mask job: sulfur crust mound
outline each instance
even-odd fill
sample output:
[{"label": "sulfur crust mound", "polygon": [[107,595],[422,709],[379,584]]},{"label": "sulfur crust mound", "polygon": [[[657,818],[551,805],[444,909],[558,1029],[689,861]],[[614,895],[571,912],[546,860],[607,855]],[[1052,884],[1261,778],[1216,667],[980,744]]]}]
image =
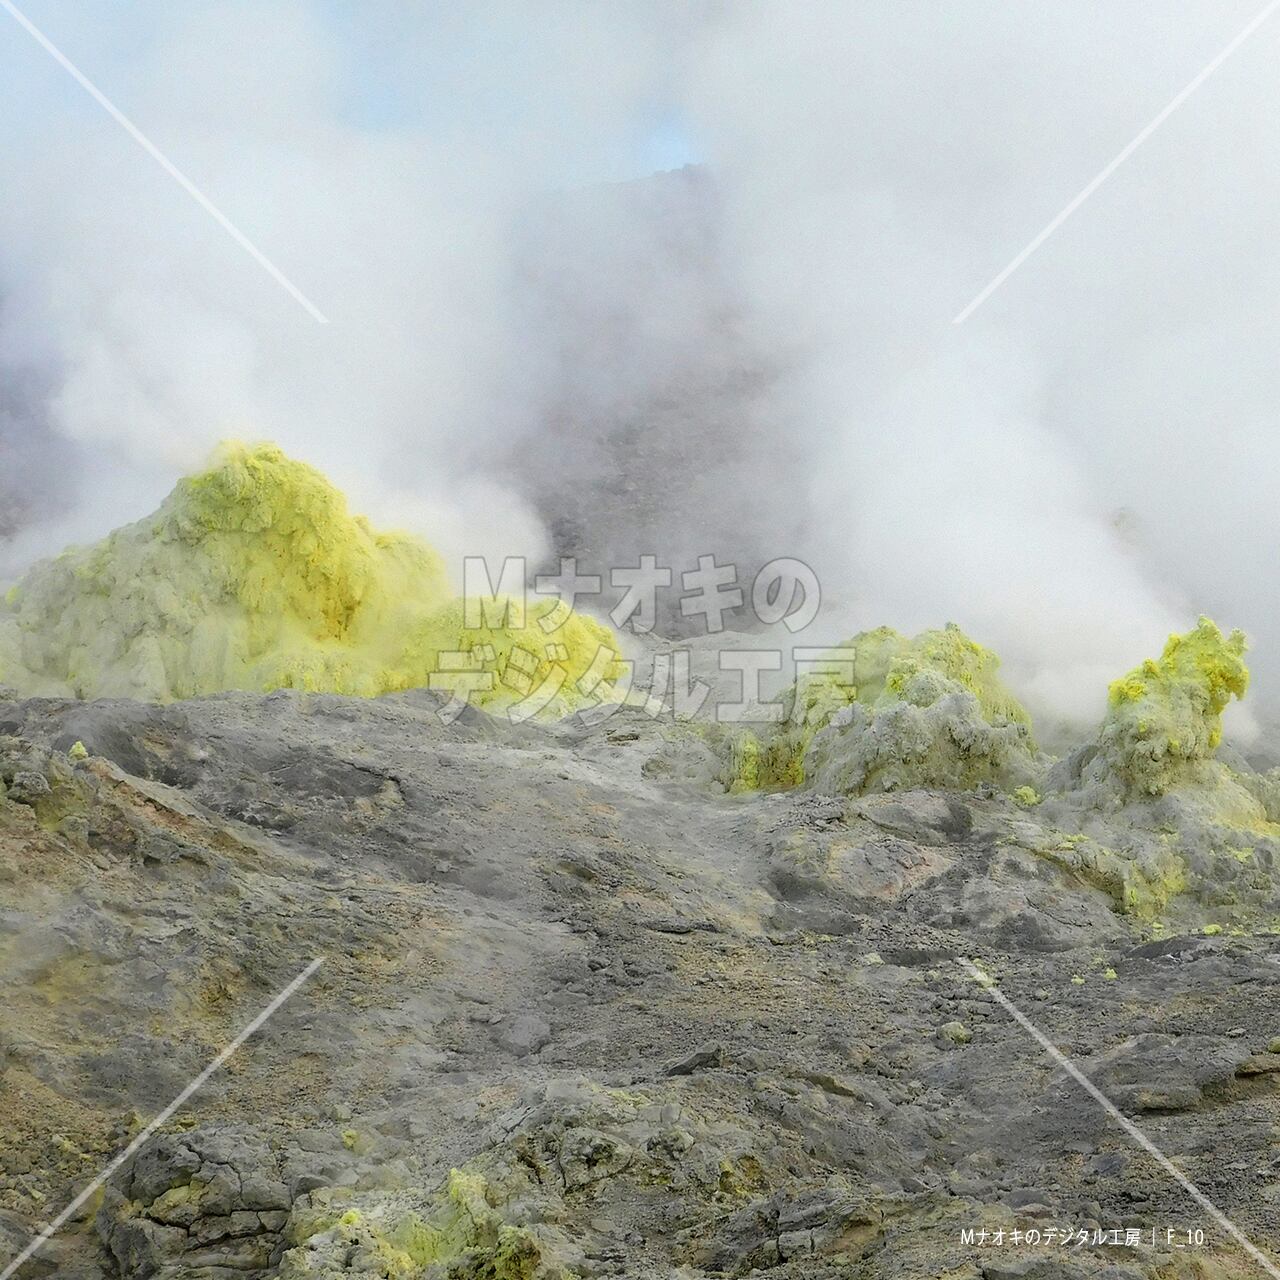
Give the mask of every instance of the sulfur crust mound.
[{"label": "sulfur crust mound", "polygon": [[[91,548],[76,548],[36,567],[9,594],[0,616],[0,682],[26,695],[118,696],[165,701],[230,690],[264,691],[286,688],[367,696],[428,685],[444,666],[473,672],[471,703],[489,708],[519,706],[544,714],[561,714],[600,697],[599,687],[589,697],[577,685],[616,675],[617,652],[609,630],[548,600],[528,609],[523,626],[466,627],[461,600],[452,599],[443,563],[431,548],[407,534],[376,532],[317,471],[269,445],[224,445],[210,470],[181,481],[153,516],[118,530]],[[554,631],[538,625],[558,608],[565,621]]]},{"label": "sulfur crust mound", "polygon": [[1238,629],[1226,637],[1210,619],[1201,617],[1194,631],[1170,636],[1159,659],[1149,659],[1110,686],[1107,712],[1098,738],[1099,754],[1114,778],[1131,794],[1160,796],[1179,784],[1203,780],[1205,762],[1211,760],[1221,740],[1221,714],[1233,696],[1243,698],[1250,676],[1244,660],[1245,636]]},{"label": "sulfur crust mound", "polygon": [[286,1228],[287,1241],[293,1246],[282,1255],[279,1272],[281,1280],[321,1280],[350,1274],[347,1262],[354,1250],[369,1261],[363,1272],[393,1280],[415,1280],[430,1275],[447,1275],[455,1280],[532,1280],[535,1275],[568,1279],[568,1273],[547,1255],[547,1243],[560,1234],[549,1228],[543,1235],[519,1224],[508,1224],[490,1202],[495,1195],[482,1173],[454,1168],[425,1220],[413,1211],[397,1214],[390,1208],[368,1213],[358,1208],[314,1204],[316,1197],[303,1197],[296,1204]]},{"label": "sulfur crust mound", "polygon": [[829,654],[830,671],[802,677],[783,694],[784,723],[762,735],[745,734],[732,744],[728,783],[735,789],[785,787],[809,784],[827,793],[840,794],[930,786],[963,791],[983,782],[1011,786],[1027,783],[1037,772],[1029,715],[998,678],[999,658],[952,625],[909,638],[888,627],[859,634]]},{"label": "sulfur crust mound", "polygon": [[1280,852],[1280,794],[1271,775],[1255,773],[1243,757],[1216,758],[1222,735],[1221,715],[1232,697],[1244,697],[1248,684],[1244,635],[1236,630],[1227,635],[1203,616],[1193,630],[1170,636],[1159,658],[1148,660],[1110,685],[1107,710],[1095,738],[1054,764],[1047,778],[1041,817],[1078,831],[1080,844],[1048,850],[1046,854],[1096,883],[1110,883],[1122,891],[1123,910],[1139,916],[1166,918],[1170,911],[1200,927],[1209,907],[1213,929],[1254,927],[1274,911],[1272,869]]}]

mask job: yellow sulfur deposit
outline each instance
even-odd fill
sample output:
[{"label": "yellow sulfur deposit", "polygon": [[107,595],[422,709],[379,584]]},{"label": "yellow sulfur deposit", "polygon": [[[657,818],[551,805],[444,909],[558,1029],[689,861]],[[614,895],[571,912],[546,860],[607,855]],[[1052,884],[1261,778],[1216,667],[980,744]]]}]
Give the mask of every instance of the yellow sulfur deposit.
[{"label": "yellow sulfur deposit", "polygon": [[1006,722],[1030,726],[1030,716],[999,678],[1000,659],[993,651],[971,639],[953,623],[941,629],[928,631],[910,639],[887,627],[861,634],[848,644],[859,654],[854,673],[861,702],[904,700],[918,702],[924,689],[940,688],[943,683],[960,686],[975,697],[982,715],[989,723]]},{"label": "yellow sulfur deposit", "polygon": [[[620,659],[608,629],[547,599],[528,609],[523,626],[466,627],[461,599],[452,598],[442,560],[414,536],[376,532],[320,473],[270,445],[224,445],[210,470],[181,481],[153,516],[116,531],[94,547],[72,549],[34,568],[9,594],[0,613],[0,682],[22,693],[169,700],[229,690],[265,691],[286,688],[367,696],[431,685],[488,708],[514,708],[513,715],[560,715],[606,696]],[[552,631],[540,625],[558,607],[565,621]]]},{"label": "yellow sulfur deposit", "polygon": [[531,1280],[536,1275],[566,1275],[544,1255],[544,1244],[530,1228],[508,1223],[490,1202],[491,1188],[482,1174],[455,1168],[424,1219],[414,1212],[395,1214],[384,1209],[368,1213],[354,1207],[340,1213],[336,1205],[317,1206],[314,1201],[332,1199],[332,1191],[311,1197],[311,1206],[295,1206],[285,1233],[292,1247],[283,1254],[279,1274],[283,1280],[318,1280],[347,1272],[344,1262],[356,1249],[377,1267],[366,1272],[396,1280],[419,1280],[427,1276],[446,1275],[457,1280]]},{"label": "yellow sulfur deposit", "polygon": [[1100,750],[1111,770],[1129,790],[1148,795],[1162,794],[1178,783],[1195,779],[1199,766],[1211,758],[1221,739],[1221,714],[1232,697],[1244,697],[1250,676],[1244,660],[1245,635],[1237,630],[1226,637],[1210,619],[1201,617],[1194,631],[1170,636],[1160,658],[1149,660],[1110,686],[1108,711],[1099,736]]},{"label": "yellow sulfur deposit", "polygon": [[801,677],[782,697],[786,720],[760,737],[747,732],[731,742],[727,783],[735,790],[794,786],[810,782],[837,793],[925,786],[965,789],[984,781],[1021,780],[1030,773],[1034,751],[1028,714],[999,679],[997,656],[952,625],[909,638],[886,626],[859,634],[827,654],[828,671]]}]

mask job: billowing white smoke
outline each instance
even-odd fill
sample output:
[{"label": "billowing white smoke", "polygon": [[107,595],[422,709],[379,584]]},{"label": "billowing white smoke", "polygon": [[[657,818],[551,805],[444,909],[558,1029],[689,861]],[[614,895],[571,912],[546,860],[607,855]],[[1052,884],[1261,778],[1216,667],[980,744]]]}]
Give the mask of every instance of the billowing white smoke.
[{"label": "billowing white smoke", "polygon": [[825,577],[847,587],[862,622],[956,620],[1003,652],[1022,688],[1066,710],[1098,704],[1103,673],[1117,671],[1207,610],[1251,629],[1261,670],[1280,668],[1279,594],[1267,564],[1280,528],[1273,487],[1280,470],[1280,363],[1274,359],[1280,304],[1280,267],[1273,222],[1280,189],[1280,137],[1263,125],[1273,93],[1280,21],[1262,30],[1008,283],[960,327],[950,320],[1255,14],[1246,3],[1011,5],[995,1],[870,0],[856,5],[731,5],[703,41],[691,81],[702,140],[716,161],[743,279],[760,325],[800,346],[804,372],[784,388],[794,446],[812,459],[817,508],[826,517]]},{"label": "billowing white smoke", "polygon": [[[1267,122],[1280,25],[1264,27],[1044,248],[962,327],[950,319],[1253,16],[1254,0],[1193,0],[1169,10],[1127,0],[1044,7],[984,0],[710,4],[364,5],[348,9],[320,0],[118,6],[91,0],[70,11],[32,0],[27,11],[331,319],[318,326],[15,26],[0,44],[0,67],[16,104],[0,127],[0,163],[11,176],[0,209],[0,363],[52,392],[22,416],[2,401],[3,421],[73,442],[80,463],[53,487],[80,490],[71,522],[38,522],[0,557],[0,574],[71,533],[84,537],[141,512],[227,433],[270,437],[327,469],[377,515],[423,525],[450,551],[538,550],[544,536],[532,507],[547,487],[518,480],[515,441],[563,451],[535,468],[590,485],[592,458],[655,465],[640,449],[581,451],[533,434],[563,388],[563,360],[532,317],[511,246],[546,192],[635,175],[639,138],[662,113],[681,113],[716,185],[716,288],[726,289],[743,352],[773,363],[743,418],[742,450],[723,482],[674,485],[666,526],[697,519],[702,533],[673,539],[682,552],[755,516],[754,547],[814,559],[839,610],[830,634],[887,621],[907,629],[954,619],[1004,654],[1015,683],[1047,706],[1092,715],[1104,681],[1206,609],[1254,634],[1259,667],[1280,666],[1279,594],[1267,558],[1280,527],[1267,482],[1280,472],[1280,367],[1274,358],[1280,274],[1273,227],[1280,142]],[[727,368],[724,301],[673,289],[669,316],[651,289],[627,333],[630,362],[593,359],[574,394],[635,433],[620,405],[645,405],[645,383],[664,389],[674,345]],[[573,285],[623,310],[644,285],[629,225],[627,263],[597,251]],[[595,246],[609,244],[613,201],[604,201]]]},{"label": "billowing white smoke", "polygon": [[5,14],[0,69],[16,103],[0,131],[0,163],[9,176],[0,215],[0,354],[9,376],[34,366],[54,385],[45,411],[54,430],[82,446],[79,500],[70,523],[38,529],[8,556],[10,570],[36,542],[47,551],[70,533],[86,537],[149,509],[177,475],[200,464],[218,439],[234,434],[271,438],[324,469],[380,515],[428,523],[445,549],[483,552],[536,550],[542,533],[526,503],[479,478],[516,433],[530,428],[532,400],[525,369],[537,343],[516,331],[509,263],[511,225],[533,195],[550,186],[629,174],[619,143],[646,109],[655,53],[648,25],[574,4],[488,5],[471,15],[374,2],[345,17],[328,3],[281,0],[180,5],[147,0],[127,8],[95,0],[70,10],[34,0],[25,11],[330,319],[318,325]]}]

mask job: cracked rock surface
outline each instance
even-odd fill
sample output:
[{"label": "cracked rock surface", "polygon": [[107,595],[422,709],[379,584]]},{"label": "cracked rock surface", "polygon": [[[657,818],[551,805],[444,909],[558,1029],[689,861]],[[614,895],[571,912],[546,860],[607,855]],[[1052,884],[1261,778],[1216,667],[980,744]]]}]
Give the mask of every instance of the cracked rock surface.
[{"label": "cracked rock surface", "polygon": [[[516,726],[472,712],[446,727],[426,692],[361,700],[284,693],[222,696],[162,707],[126,702],[0,702],[0,1259],[17,1253],[315,957],[322,967],[22,1269],[22,1276],[182,1280],[240,1277],[829,1277],[1224,1277],[1262,1274],[1233,1240],[956,961],[967,956],[1262,1250],[1280,1250],[1280,938],[1262,928],[1204,930],[1172,905],[1161,928],[1126,913],[1114,856],[1002,796],[908,792],[851,799],[808,792],[726,795],[712,784],[717,763],[696,735],[626,709],[597,725]],[[1091,1239],[1138,1227],[1140,1246]]]}]

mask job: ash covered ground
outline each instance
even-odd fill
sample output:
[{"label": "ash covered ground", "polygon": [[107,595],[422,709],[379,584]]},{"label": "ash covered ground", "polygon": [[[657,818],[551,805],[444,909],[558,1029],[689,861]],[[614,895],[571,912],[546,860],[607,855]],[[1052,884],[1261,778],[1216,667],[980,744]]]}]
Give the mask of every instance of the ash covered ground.
[{"label": "ash covered ground", "polygon": [[[121,701],[26,700],[0,703],[0,874],[3,878],[0,1237],[13,1255],[314,956],[326,961],[308,984],[24,1267],[23,1276],[192,1278],[378,1276],[1191,1277],[1259,1274],[1234,1240],[1058,1066],[956,960],[970,957],[1261,1248],[1275,1248],[1280,1197],[1280,942],[1265,920],[1275,904],[1274,843],[1255,834],[1250,859],[1186,855],[1187,877],[1156,915],[1126,910],[1126,869],[1102,845],[1135,820],[1128,810],[1074,825],[1049,799],[1029,809],[995,788],[834,796],[815,790],[725,792],[723,756],[692,730],[625,707],[593,728],[576,719],[521,727],[473,709],[446,727],[437,695],[419,690],[372,700],[287,692],[232,693],[163,706]],[[1163,810],[1164,844],[1188,820]]]}]

